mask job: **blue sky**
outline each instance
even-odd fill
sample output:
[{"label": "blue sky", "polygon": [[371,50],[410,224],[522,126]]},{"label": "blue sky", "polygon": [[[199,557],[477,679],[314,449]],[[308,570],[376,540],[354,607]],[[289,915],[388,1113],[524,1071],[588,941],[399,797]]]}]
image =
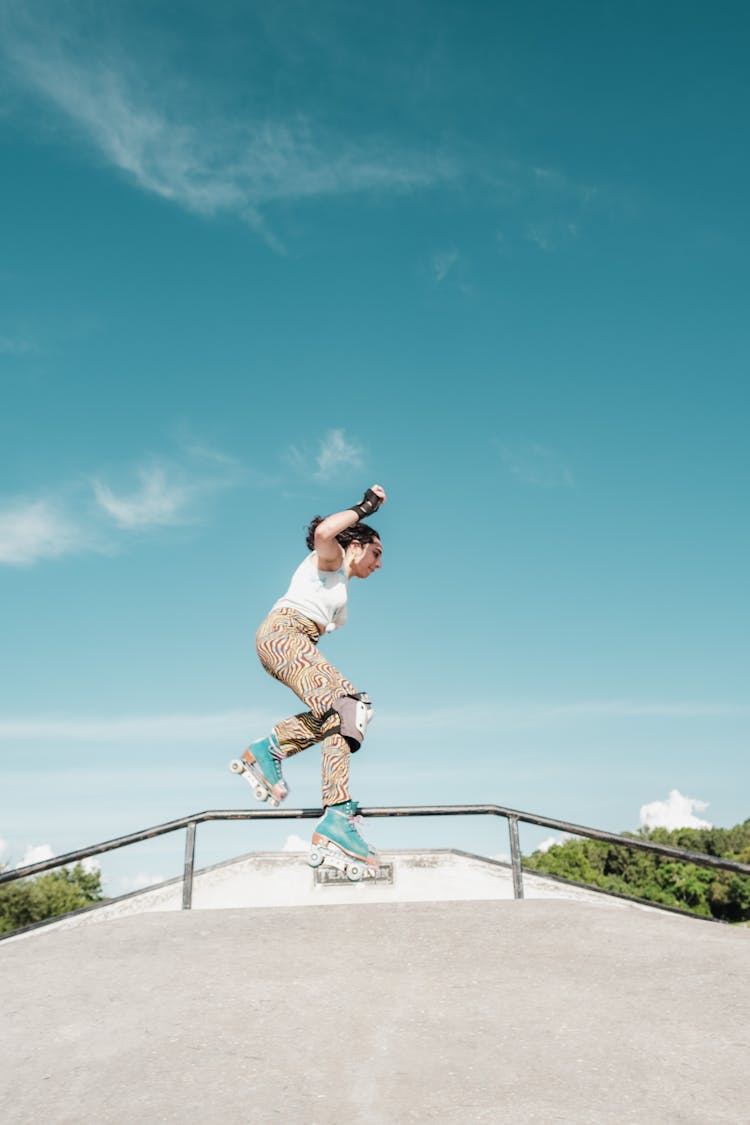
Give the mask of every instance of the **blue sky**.
[{"label": "blue sky", "polygon": [[[294,697],[260,670],[253,632],[304,553],[304,528],[311,516],[350,505],[375,481],[387,488],[390,502],[376,518],[385,543],[384,570],[352,590],[348,628],[323,642],[328,657],[375,700],[376,720],[354,765],[354,794],[364,805],[493,802],[614,830],[636,829],[649,802],[725,826],[750,816],[748,661],[748,144],[747,14],[743,6],[610,4],[358,3],[47,3],[0,0],[2,208],[0,212],[0,660],[0,832],[7,862],[18,862],[33,844],[59,852],[200,809],[245,806],[251,795],[225,768],[230,757],[295,707]],[[487,826],[378,823],[368,835],[385,847],[418,842],[500,850]],[[293,805],[319,804],[319,753],[312,749],[288,767]],[[283,843],[287,830],[233,830],[205,846],[205,857]],[[171,874],[172,857],[144,852],[143,872]]]}]

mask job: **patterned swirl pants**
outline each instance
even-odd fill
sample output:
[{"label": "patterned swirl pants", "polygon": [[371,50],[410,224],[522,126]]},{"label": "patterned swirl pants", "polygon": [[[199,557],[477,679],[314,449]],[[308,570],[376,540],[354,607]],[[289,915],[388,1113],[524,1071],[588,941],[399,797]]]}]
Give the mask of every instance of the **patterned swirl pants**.
[{"label": "patterned swirl pants", "polygon": [[356,692],[354,686],[324,659],[315,645],[322,632],[315,623],[291,608],[282,608],[271,612],[258,629],[256,640],[256,649],[264,669],[273,677],[292,689],[310,710],[279,722],[273,732],[285,756],[289,757],[322,740],[322,804],[326,806],[349,800],[350,750],[342,735],[330,732],[338,725],[338,718],[328,713],[336,697]]}]

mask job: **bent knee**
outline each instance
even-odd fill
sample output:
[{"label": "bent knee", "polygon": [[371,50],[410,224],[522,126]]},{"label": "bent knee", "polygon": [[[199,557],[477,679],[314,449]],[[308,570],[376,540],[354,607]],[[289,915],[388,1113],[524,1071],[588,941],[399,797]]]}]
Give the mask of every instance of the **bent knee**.
[{"label": "bent knee", "polygon": [[366,693],[360,692],[343,695],[334,700],[329,713],[337,727],[336,733],[340,733],[352,753],[356,752],[361,746],[365,738],[368,726],[372,719],[374,711],[370,698]]}]

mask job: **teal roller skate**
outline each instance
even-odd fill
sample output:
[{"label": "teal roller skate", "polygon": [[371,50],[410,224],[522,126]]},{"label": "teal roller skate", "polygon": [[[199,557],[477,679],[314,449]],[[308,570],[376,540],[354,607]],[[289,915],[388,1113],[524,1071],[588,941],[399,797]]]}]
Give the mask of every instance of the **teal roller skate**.
[{"label": "teal roller skate", "polygon": [[266,738],[253,742],[243,754],[241,758],[233,760],[230,764],[230,770],[244,777],[252,787],[256,800],[266,802],[275,807],[288,795],[288,788],[282,775],[280,763],[284,756],[274,735],[272,734]]},{"label": "teal roller skate", "polygon": [[378,853],[371,849],[361,834],[363,819],[360,815],[357,803],[351,800],[327,807],[313,834],[311,849],[308,856],[308,862],[312,868],[327,864],[341,870],[352,881],[358,881],[365,877],[374,876],[379,866]]}]

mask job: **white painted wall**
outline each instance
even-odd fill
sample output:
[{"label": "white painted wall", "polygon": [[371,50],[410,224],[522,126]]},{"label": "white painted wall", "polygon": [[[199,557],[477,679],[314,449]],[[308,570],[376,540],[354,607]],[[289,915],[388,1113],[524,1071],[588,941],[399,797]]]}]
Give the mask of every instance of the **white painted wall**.
[{"label": "white painted wall", "polygon": [[[508,864],[452,850],[430,851],[405,851],[380,854],[382,864],[392,868],[393,883],[369,880],[321,886],[313,869],[308,866],[305,853],[256,853],[195,872],[192,909],[259,908],[383,902],[420,902],[513,899],[512,871]],[[93,924],[105,920],[144,912],[181,910],[182,902],[182,880],[177,879],[149,888],[7,940],[18,940],[54,929]],[[577,901],[630,909],[651,909],[593,891],[567,886],[540,874],[523,871],[525,898]]]}]

